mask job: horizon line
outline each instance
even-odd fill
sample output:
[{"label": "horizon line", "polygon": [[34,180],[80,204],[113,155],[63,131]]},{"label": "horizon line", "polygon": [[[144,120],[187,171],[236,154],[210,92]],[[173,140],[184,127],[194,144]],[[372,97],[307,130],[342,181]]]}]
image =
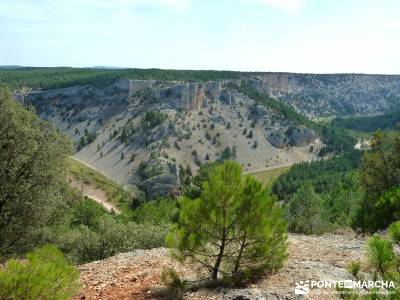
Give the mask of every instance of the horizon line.
[{"label": "horizon line", "polygon": [[73,69],[82,69],[105,70],[114,70],[118,71],[125,70],[150,70],[173,71],[197,71],[226,72],[230,72],[248,74],[297,74],[320,75],[369,75],[392,76],[400,76],[400,73],[381,73],[347,72],[321,72],[307,72],[285,71],[249,71],[225,69],[189,69],[185,68],[179,69],[171,68],[149,67],[150,68],[138,67],[106,66],[61,66],[36,66],[14,65],[0,65],[0,69],[36,69],[54,69],[58,68]]}]

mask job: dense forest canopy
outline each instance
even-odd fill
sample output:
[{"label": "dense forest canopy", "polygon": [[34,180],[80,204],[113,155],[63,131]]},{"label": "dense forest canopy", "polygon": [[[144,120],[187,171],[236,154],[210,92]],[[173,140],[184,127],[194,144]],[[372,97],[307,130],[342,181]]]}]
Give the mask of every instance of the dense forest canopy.
[{"label": "dense forest canopy", "polygon": [[55,68],[20,68],[0,69],[0,85],[3,84],[13,89],[19,89],[25,87],[35,89],[51,89],[62,88],[77,85],[83,85],[88,84],[99,87],[103,87],[112,83],[117,79],[124,78],[144,80],[174,80],[197,81],[205,81],[221,79],[233,79],[238,78],[246,73],[231,71],[198,70],[172,70],[150,69],[107,69],[85,68],[76,68],[59,67]]},{"label": "dense forest canopy", "polygon": [[399,108],[395,108],[394,110],[380,115],[372,116],[364,116],[344,118],[337,118],[333,120],[331,125],[337,127],[359,131],[373,132],[379,129],[384,130],[393,130],[400,121],[400,112]]}]

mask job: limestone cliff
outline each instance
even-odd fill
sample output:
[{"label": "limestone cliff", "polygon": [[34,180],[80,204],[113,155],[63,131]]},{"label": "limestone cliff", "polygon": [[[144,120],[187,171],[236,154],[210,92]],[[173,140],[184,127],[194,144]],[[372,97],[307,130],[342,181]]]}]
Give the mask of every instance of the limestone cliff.
[{"label": "limestone cliff", "polygon": [[225,81],[191,82],[120,79],[103,88],[87,85],[52,90],[31,92],[26,95],[25,102],[35,106],[40,116],[55,123],[57,127],[75,141],[77,150],[75,157],[86,162],[98,169],[123,185],[134,185],[142,189],[149,199],[167,195],[178,195],[182,179],[177,170],[188,167],[195,172],[201,164],[224,159],[235,159],[240,163],[245,171],[258,170],[300,161],[315,159],[321,146],[316,134],[311,130],[302,127],[272,109],[256,103],[253,99],[235,90]]}]

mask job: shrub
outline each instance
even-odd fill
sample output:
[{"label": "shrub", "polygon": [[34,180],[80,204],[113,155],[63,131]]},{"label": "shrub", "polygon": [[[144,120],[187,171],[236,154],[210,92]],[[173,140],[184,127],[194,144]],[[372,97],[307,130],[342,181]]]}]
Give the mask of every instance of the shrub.
[{"label": "shrub", "polygon": [[109,215],[104,215],[98,221],[98,226],[90,228],[84,224],[74,228],[60,228],[48,233],[48,240],[53,241],[66,255],[72,262],[79,264],[91,261],[104,259],[121,252],[128,252],[137,249],[148,249],[165,246],[165,238],[168,231],[167,225],[163,225],[159,226],[150,224],[139,224],[131,222],[125,223]]},{"label": "shrub", "polygon": [[[388,281],[388,287],[384,289],[366,288],[369,294],[366,299],[399,299],[400,293],[399,282],[400,284],[400,274],[399,270],[400,264],[400,258],[398,252],[394,250],[394,243],[398,248],[399,244],[400,228],[400,222],[394,222],[388,229],[391,240],[381,236],[375,235],[368,240],[367,249],[367,264],[364,269],[369,273],[364,273],[360,272],[362,265],[358,262],[352,262],[348,267],[349,272],[354,276],[357,281],[371,280],[371,278],[376,281]],[[360,299],[353,294],[353,297],[348,296],[341,297],[344,299]],[[385,289],[389,296],[385,297],[383,293]],[[392,282],[395,286],[391,285]]]},{"label": "shrub", "polygon": [[160,112],[156,111],[149,111],[144,114],[142,121],[145,127],[150,128],[152,128],[158,125],[163,123],[166,119],[168,117],[164,114]]},{"label": "shrub", "polygon": [[65,160],[70,153],[71,143],[55,129],[51,124],[41,120],[33,113],[25,109],[16,101],[11,98],[10,93],[0,88],[0,261],[16,253],[25,253],[38,245],[37,234],[42,227],[58,222],[58,215],[63,214],[67,202],[71,199],[64,185],[66,164]]},{"label": "shrub", "polygon": [[80,201],[78,201],[72,205],[71,210],[73,215],[71,224],[74,226],[84,225],[90,227],[94,227],[98,225],[99,218],[106,214],[105,209],[99,204],[94,201],[87,198],[85,198]]},{"label": "shrub", "polygon": [[181,280],[179,276],[174,269],[170,268],[163,269],[163,270],[161,274],[161,280],[168,290],[169,295],[168,295],[170,299],[176,300],[184,298],[183,297],[183,295],[187,285],[185,281]]},{"label": "shrub", "polygon": [[29,300],[44,299],[69,299],[79,291],[79,270],[67,262],[60,251],[55,246],[45,246],[27,254],[26,260],[20,261],[13,259],[6,262],[4,269],[0,269],[0,299],[25,299]]},{"label": "shrub", "polygon": [[226,147],[223,151],[220,156],[220,161],[231,160],[236,158],[236,147],[234,146],[233,145],[232,150],[230,147]]},{"label": "shrub", "polygon": [[176,219],[178,214],[178,210],[176,201],[169,199],[160,199],[141,203],[134,211],[133,220],[138,223],[146,223],[156,225],[160,225],[173,223]]},{"label": "shrub", "polygon": [[305,183],[290,199],[287,210],[287,215],[289,226],[289,230],[293,232],[308,234],[319,233],[325,231],[324,224],[324,220],[321,219],[321,215],[322,205],[321,198],[315,193],[314,189],[310,183]]}]

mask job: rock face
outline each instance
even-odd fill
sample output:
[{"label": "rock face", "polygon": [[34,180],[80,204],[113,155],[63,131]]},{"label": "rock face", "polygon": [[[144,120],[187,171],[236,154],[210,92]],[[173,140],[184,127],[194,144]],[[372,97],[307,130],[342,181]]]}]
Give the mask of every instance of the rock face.
[{"label": "rock face", "polygon": [[273,145],[278,148],[283,148],[288,146],[301,147],[308,145],[316,140],[318,137],[316,133],[310,129],[303,126],[291,126],[284,131],[282,128],[275,128],[271,130],[267,131],[266,136],[267,140]]},{"label": "rock face", "polygon": [[179,84],[171,88],[169,88],[164,92],[168,102],[169,100],[172,105],[172,108],[177,109],[181,109],[186,112],[193,110],[198,109],[202,106],[204,98],[204,88],[202,84],[196,83],[185,83],[183,84]]},{"label": "rock face", "polygon": [[287,129],[286,134],[288,136],[289,140],[289,144],[292,146],[300,147],[308,145],[316,140],[318,136],[317,135],[314,131],[310,129],[303,126],[292,126]]},{"label": "rock face", "polygon": [[[337,235],[309,236],[289,234],[289,256],[282,269],[264,276],[245,287],[235,289],[223,288],[209,289],[201,288],[184,294],[184,299],[197,300],[250,299],[248,300],[269,299],[277,300],[284,299],[308,299],[327,300],[340,299],[333,289],[311,289],[308,295],[294,295],[295,282],[302,280],[343,280],[354,279],[346,269],[347,265],[353,261],[361,261],[365,256],[365,240],[348,232],[347,236]],[[79,266],[81,280],[83,287],[80,294],[75,299],[124,299],[157,299],[164,288],[160,276],[163,268],[174,268],[183,279],[195,281],[205,275],[200,272],[199,265],[187,262],[183,264],[177,262],[169,254],[168,249],[162,248],[147,250],[138,250],[128,253],[120,254],[101,261],[93,262]]]},{"label": "rock face", "polygon": [[221,82],[219,81],[215,82],[209,82],[205,84],[205,92],[206,96],[212,100],[217,100],[220,96],[222,87],[221,86]]},{"label": "rock face", "polygon": [[257,89],[271,96],[276,96],[278,97],[286,94],[293,93],[300,90],[301,87],[295,77],[291,76],[294,74],[276,73],[266,73],[268,74],[259,75],[255,78],[259,79],[253,82]]},{"label": "rock face", "polygon": [[[91,165],[122,185],[135,185],[141,187],[150,198],[176,193],[179,189],[180,179],[176,172],[177,168],[188,166],[195,173],[201,163],[219,160],[226,149],[235,149],[236,159],[245,172],[316,159],[318,150],[323,146],[315,132],[298,124],[275,109],[263,105],[236,90],[233,86],[246,83],[311,117],[340,114],[355,113],[378,113],[400,105],[400,76],[357,75],[353,74],[331,75],[266,73],[243,75],[240,79],[197,82],[119,79],[105,87],[86,85],[43,91],[22,91],[15,95],[17,100],[28,105],[32,104],[42,118],[50,120],[76,143],[75,157]],[[150,177],[141,178],[137,176],[141,162],[165,160],[174,167],[163,165],[162,172],[152,173]],[[146,115],[152,119],[151,126],[144,125],[143,119]],[[309,152],[311,143],[314,151]]]},{"label": "rock face", "polygon": [[[301,161],[315,160],[316,154],[309,151],[309,147],[302,147],[314,141],[315,134],[305,128],[296,127],[294,122],[278,112],[259,104],[254,100],[234,89],[230,81],[190,82],[120,79],[105,87],[85,85],[54,90],[30,92],[23,98],[26,103],[35,106],[40,116],[53,122],[63,132],[70,136],[76,143],[75,157],[91,165],[122,185],[129,186],[133,185],[142,189],[149,199],[179,194],[181,181],[188,181],[188,177],[180,178],[176,169],[188,168],[195,173],[201,164],[219,160],[223,153],[235,152],[235,160],[242,165],[244,171],[256,170]],[[284,148],[290,145],[300,147],[294,151]],[[315,145],[315,150],[322,145]]]},{"label": "rock face", "polygon": [[273,145],[278,148],[282,148],[286,147],[289,143],[288,139],[283,130],[279,128],[277,129],[273,129],[267,132],[266,137],[269,142]]},{"label": "rock face", "polygon": [[159,175],[150,178],[144,181],[142,184],[143,185],[148,199],[155,199],[159,197],[172,196],[179,196],[180,181],[176,166],[176,165],[172,164],[168,164],[164,169],[163,167],[163,173]]},{"label": "rock face", "polygon": [[277,98],[290,105],[296,108],[305,114],[312,117],[327,116],[333,115],[338,116],[357,114],[363,115],[381,113],[387,111],[400,104],[400,75],[376,75],[354,74],[306,74],[284,73],[263,73],[265,74],[254,75],[249,82],[260,91],[272,97]]},{"label": "rock face", "polygon": [[232,93],[227,89],[223,89],[219,97],[222,102],[228,105],[232,105],[232,103],[234,100]]},{"label": "rock face", "polygon": [[137,180],[137,185],[141,187],[145,191],[147,199],[155,199],[159,197],[172,196],[179,196],[180,181],[179,174],[176,165],[172,162],[167,161],[163,161],[159,159],[153,159],[143,163],[142,167],[139,170],[140,174],[139,175],[142,180]]}]

